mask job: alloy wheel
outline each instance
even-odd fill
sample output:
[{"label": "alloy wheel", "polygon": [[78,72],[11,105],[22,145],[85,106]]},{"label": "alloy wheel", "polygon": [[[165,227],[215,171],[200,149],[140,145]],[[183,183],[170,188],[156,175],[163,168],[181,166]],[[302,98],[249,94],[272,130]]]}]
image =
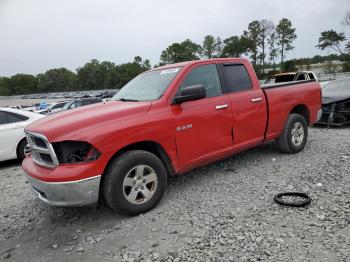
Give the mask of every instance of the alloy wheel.
[{"label": "alloy wheel", "polygon": [[156,191],[158,183],[158,177],[154,169],[147,165],[137,165],[130,170],[125,177],[123,183],[123,192],[125,197],[130,203],[135,204],[143,204],[149,201],[153,196]]}]

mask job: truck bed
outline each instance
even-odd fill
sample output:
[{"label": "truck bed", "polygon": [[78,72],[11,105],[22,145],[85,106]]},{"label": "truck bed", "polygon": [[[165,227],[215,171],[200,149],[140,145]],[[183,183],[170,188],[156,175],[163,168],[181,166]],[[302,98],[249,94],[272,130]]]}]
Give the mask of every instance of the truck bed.
[{"label": "truck bed", "polygon": [[261,84],[261,88],[264,89],[275,88],[287,86],[296,85],[302,84],[310,82],[316,82],[316,80],[302,80],[304,81],[287,82],[278,83],[268,84]]},{"label": "truck bed", "polygon": [[317,112],[320,108],[321,94],[319,83],[314,80],[308,80],[304,81],[267,85],[261,86],[267,102],[267,110],[268,122],[265,137],[265,141],[268,141],[277,138],[283,129],[287,120],[286,116],[294,110],[305,110],[309,113],[308,121],[309,125],[313,124],[317,119]]}]

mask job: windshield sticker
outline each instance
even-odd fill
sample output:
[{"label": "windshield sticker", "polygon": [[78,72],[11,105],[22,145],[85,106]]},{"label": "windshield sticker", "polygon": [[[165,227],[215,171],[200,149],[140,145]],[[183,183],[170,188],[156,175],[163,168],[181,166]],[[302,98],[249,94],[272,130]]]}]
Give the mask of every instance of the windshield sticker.
[{"label": "windshield sticker", "polygon": [[174,69],[169,69],[161,71],[161,73],[159,74],[164,74],[175,73],[179,71],[179,68],[172,68]]}]

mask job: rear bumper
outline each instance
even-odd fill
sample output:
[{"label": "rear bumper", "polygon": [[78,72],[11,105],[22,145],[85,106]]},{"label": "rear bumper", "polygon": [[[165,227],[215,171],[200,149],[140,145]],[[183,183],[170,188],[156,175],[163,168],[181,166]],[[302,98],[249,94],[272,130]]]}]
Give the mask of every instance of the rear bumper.
[{"label": "rear bumper", "polygon": [[[92,166],[88,165],[64,166],[65,165],[59,166],[54,169],[49,169],[41,167],[35,164],[32,159],[29,157],[22,162],[22,167],[26,174],[32,190],[40,200],[49,205],[61,207],[73,207],[91,205],[97,203],[99,196],[99,192],[101,176],[96,174],[92,175],[86,173],[92,173]],[[64,181],[60,180],[56,181],[58,177],[67,177]],[[51,179],[56,178],[55,181]]]}]

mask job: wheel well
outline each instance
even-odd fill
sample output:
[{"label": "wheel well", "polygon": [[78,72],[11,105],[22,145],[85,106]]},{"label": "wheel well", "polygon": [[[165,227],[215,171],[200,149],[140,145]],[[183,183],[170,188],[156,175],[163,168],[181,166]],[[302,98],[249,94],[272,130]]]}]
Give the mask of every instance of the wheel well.
[{"label": "wheel well", "polygon": [[309,110],[306,105],[301,104],[296,106],[291,110],[290,114],[294,114],[293,113],[302,115],[305,119],[306,120],[308,125],[309,125],[310,121],[310,115]]},{"label": "wheel well", "polygon": [[[172,176],[176,173],[171,163],[171,161],[163,147],[157,143],[152,141],[141,141],[143,142],[138,142],[124,147],[114,154],[113,156],[108,162],[105,168],[105,172],[107,170],[112,161],[124,153],[131,150],[142,150],[150,152],[156,155],[163,163],[167,171],[168,176]],[[102,180],[103,180],[105,176],[103,174],[100,182],[99,199],[97,205],[98,206],[100,206],[105,200],[102,191],[102,184],[103,184]]]},{"label": "wheel well", "polygon": [[141,141],[143,142],[138,142],[124,147],[114,154],[112,158],[109,161],[105,169],[106,170],[112,161],[119,156],[125,152],[132,150],[142,150],[150,152],[157,156],[163,163],[167,171],[168,175],[172,175],[171,176],[175,174],[175,171],[171,163],[171,161],[169,157],[166,152],[161,145],[155,142],[151,141]]}]

